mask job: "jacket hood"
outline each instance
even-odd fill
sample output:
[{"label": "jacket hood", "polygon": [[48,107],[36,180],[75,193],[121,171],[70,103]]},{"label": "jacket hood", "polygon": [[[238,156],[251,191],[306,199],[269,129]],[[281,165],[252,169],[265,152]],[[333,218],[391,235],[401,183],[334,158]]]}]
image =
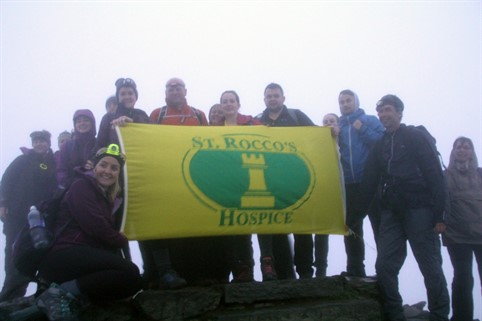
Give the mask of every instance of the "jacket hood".
[{"label": "jacket hood", "polygon": [[[33,148],[29,148],[24,146],[19,148],[23,155],[35,155],[36,153]],[[49,148],[49,149],[46,154],[46,155],[51,154],[53,154],[53,152],[51,148]]]},{"label": "jacket hood", "polygon": [[33,152],[33,149],[26,147],[20,147],[20,149],[22,153],[22,154],[27,155]]},{"label": "jacket hood", "polygon": [[75,127],[75,119],[80,116],[84,116],[89,118],[90,119],[92,123],[92,127],[88,135],[91,136],[91,135],[95,137],[96,133],[96,123],[95,118],[91,110],[87,109],[78,109],[80,110],[76,110],[73,117],[73,123],[74,127],[75,135],[79,135],[81,133],[78,133]]},{"label": "jacket hood", "polygon": [[365,113],[363,109],[361,108],[357,108],[353,113],[346,115],[342,115],[340,118],[340,125],[343,121],[345,123],[349,121],[351,123],[352,123],[357,119],[363,115],[365,115]]}]

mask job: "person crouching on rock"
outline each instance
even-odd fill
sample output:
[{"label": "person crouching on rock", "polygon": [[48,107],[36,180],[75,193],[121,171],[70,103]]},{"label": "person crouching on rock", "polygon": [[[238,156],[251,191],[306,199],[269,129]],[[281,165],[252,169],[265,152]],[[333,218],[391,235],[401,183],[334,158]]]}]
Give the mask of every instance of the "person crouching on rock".
[{"label": "person crouching on rock", "polygon": [[101,148],[95,155],[93,171],[82,171],[78,179],[74,181],[62,199],[54,233],[61,231],[50,250],[41,261],[39,268],[39,276],[52,283],[49,288],[38,297],[36,303],[39,309],[51,320],[75,320],[82,308],[91,302],[107,301],[126,298],[135,294],[142,288],[142,282],[138,267],[133,263],[119,256],[117,251],[128,243],[125,235],[114,228],[114,214],[116,205],[121,203],[117,196],[119,195],[119,175],[126,159],[116,144],[112,144],[105,148]]}]

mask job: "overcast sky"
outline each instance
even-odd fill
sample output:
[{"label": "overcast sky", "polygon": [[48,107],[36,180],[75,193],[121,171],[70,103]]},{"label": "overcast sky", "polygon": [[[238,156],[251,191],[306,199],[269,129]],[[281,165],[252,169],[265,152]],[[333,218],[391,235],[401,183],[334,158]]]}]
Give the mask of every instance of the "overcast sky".
[{"label": "overcast sky", "polygon": [[[447,164],[453,140],[462,134],[473,139],[478,156],[482,159],[482,134],[481,1],[194,1],[0,1],[1,44],[0,69],[0,174],[18,154],[20,146],[30,146],[29,132],[46,128],[54,136],[52,147],[56,150],[56,137],[61,131],[72,129],[72,114],[78,108],[90,108],[96,116],[98,125],[103,114],[105,99],[115,91],[114,81],[120,77],[132,77],[138,85],[139,99],[136,106],[149,113],[155,108],[164,105],[164,84],[170,77],[181,77],[188,87],[188,103],[207,112],[224,90],[233,89],[241,96],[241,113],[256,115],[263,110],[263,89],[270,82],[278,82],[284,87],[287,107],[300,108],[319,125],[324,114],[331,112],[339,113],[337,99],[339,91],[349,88],[358,93],[362,106],[368,114],[375,114],[375,102],[388,92],[397,95],[405,102],[404,122],[412,124],[424,124],[438,140],[438,147]],[[405,287],[404,277],[411,283],[412,275],[419,275],[416,265],[409,260],[401,275],[402,291],[408,304],[425,299],[425,293],[420,277],[415,294]],[[452,279],[450,263],[444,247],[444,267],[449,285]],[[480,291],[478,286],[474,291],[477,302],[476,317],[482,318]],[[329,255],[343,267],[345,256],[331,251]]]}]

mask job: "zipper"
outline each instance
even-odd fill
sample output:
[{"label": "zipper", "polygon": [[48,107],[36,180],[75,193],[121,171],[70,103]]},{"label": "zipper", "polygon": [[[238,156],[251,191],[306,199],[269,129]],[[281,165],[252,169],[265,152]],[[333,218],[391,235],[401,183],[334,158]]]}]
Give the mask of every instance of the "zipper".
[{"label": "zipper", "polygon": [[348,124],[349,124],[348,129],[348,135],[349,141],[348,139],[349,147],[349,161],[352,179],[354,183],[355,182],[353,162],[352,143],[352,137],[351,135],[352,125],[350,121],[350,116],[347,116]]}]

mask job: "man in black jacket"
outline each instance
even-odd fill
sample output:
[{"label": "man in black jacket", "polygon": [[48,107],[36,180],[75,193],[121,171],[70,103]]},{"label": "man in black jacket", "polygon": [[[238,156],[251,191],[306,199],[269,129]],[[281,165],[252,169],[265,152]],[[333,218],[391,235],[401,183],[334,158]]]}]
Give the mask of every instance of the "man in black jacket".
[{"label": "man in black jacket", "polygon": [[402,101],[395,95],[385,95],[377,104],[378,117],[386,129],[384,136],[374,147],[367,160],[362,184],[364,208],[368,208],[369,203],[378,188],[381,193],[379,200],[381,211],[376,269],[382,296],[384,310],[388,319],[393,321],[406,320],[403,314],[402,301],[398,287],[398,275],[407,254],[406,242],[409,242],[415,258],[423,275],[428,297],[428,307],[430,311],[430,320],[448,320],[449,306],[449,298],[446,281],[443,273],[439,234],[446,228],[443,221],[444,199],[443,174],[437,155],[426,134],[414,126],[407,126],[401,123],[404,106]]},{"label": "man in black jacket", "polygon": [[[295,278],[292,258],[288,235],[284,234],[278,234],[270,235],[261,233],[258,237],[261,255],[260,261],[263,281],[267,281],[275,279],[291,279]],[[307,115],[300,110],[288,108],[284,105],[285,99],[284,93],[282,88],[279,84],[273,83],[269,83],[265,89],[264,94],[264,101],[267,108],[257,117],[264,125],[276,127],[311,126],[315,125]],[[313,240],[312,235],[306,234],[294,234],[294,262],[299,278],[306,279],[312,278],[313,272]]]},{"label": "man in black jacket", "polygon": [[8,166],[3,175],[0,186],[0,219],[3,223],[3,231],[6,237],[5,248],[5,279],[0,295],[0,302],[11,300],[25,295],[30,279],[19,272],[12,263],[12,245],[17,235],[26,223],[30,206],[34,205],[38,206],[40,202],[51,197],[57,186],[55,171],[55,163],[53,153],[50,147],[52,137],[48,131],[33,131],[30,136],[32,140],[32,149],[21,148],[23,154],[19,156]]}]

